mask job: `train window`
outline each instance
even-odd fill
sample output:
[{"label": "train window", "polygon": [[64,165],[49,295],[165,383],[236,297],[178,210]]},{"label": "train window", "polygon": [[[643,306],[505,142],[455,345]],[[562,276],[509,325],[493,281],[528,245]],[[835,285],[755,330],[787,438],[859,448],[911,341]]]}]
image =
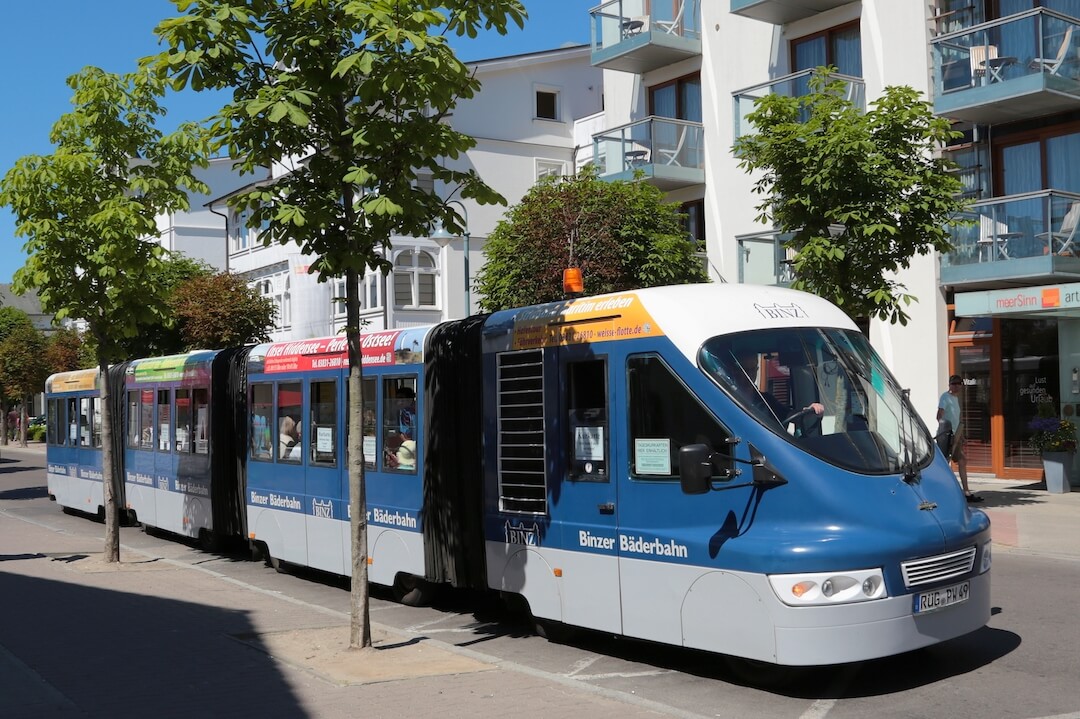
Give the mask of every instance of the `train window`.
[{"label": "train window", "polygon": [[171,423],[171,402],[170,391],[166,389],[159,389],[157,392],[157,407],[158,449],[164,451],[170,451]]},{"label": "train window", "polygon": [[[364,459],[365,469],[374,471],[376,464],[376,459],[378,455],[377,440],[377,381],[373,378],[362,378],[362,421],[363,427],[362,450]],[[346,438],[346,456],[348,456],[348,420],[345,424]],[[346,409],[348,406],[348,387],[346,387]]]},{"label": "train window", "polygon": [[199,454],[209,454],[210,434],[209,420],[210,416],[209,407],[209,390],[205,388],[195,388],[192,393],[194,426],[194,453]]},{"label": "train window", "polygon": [[154,408],[155,391],[151,389],[146,389],[139,392],[139,412],[141,432],[139,442],[139,447],[143,449],[153,450]]},{"label": "train window", "polygon": [[192,411],[190,389],[176,389],[175,394],[176,418],[176,435],[175,450],[180,453],[191,453],[193,445],[191,430]]},{"label": "train window", "polygon": [[658,355],[642,355],[628,358],[630,450],[631,473],[639,478],[673,480],[678,480],[678,452],[681,447],[688,444],[704,443],[717,453],[730,454],[729,446],[726,442],[729,434],[671,370]]},{"label": "train window", "polygon": [[567,426],[569,434],[567,441],[570,479],[582,481],[608,481],[608,422],[606,376],[606,361],[602,359],[592,359],[585,361],[567,363],[566,403],[569,420]]},{"label": "train window", "polygon": [[312,462],[330,467],[336,465],[337,447],[337,385],[335,381],[311,382],[310,391],[310,417],[308,434],[310,441]]},{"label": "train window", "polygon": [[267,383],[258,383],[251,386],[251,459],[269,461],[272,457],[273,439],[271,429],[273,425],[272,418],[272,385]]},{"label": "train window", "polygon": [[384,470],[415,474],[417,470],[416,461],[418,435],[419,434],[416,397],[417,377],[404,377],[386,378],[383,382],[383,451],[382,458]]},{"label": "train window", "polygon": [[127,392],[127,447],[136,449],[139,445],[140,429],[139,400],[139,390]]},{"label": "train window", "polygon": [[277,406],[277,414],[279,434],[277,443],[278,451],[277,457],[280,461],[289,462],[300,462],[302,458],[302,425],[301,421],[302,395],[301,383],[282,383],[278,385]]},{"label": "train window", "polygon": [[102,406],[100,400],[95,398],[91,400],[91,409],[90,413],[91,419],[92,446],[96,448],[102,448],[103,429]]},{"label": "train window", "polygon": [[78,422],[78,400],[75,398],[68,398],[66,405],[66,410],[68,425],[68,430],[66,444],[73,447],[78,446],[79,433]]},{"label": "train window", "polygon": [[78,445],[82,447],[91,447],[91,428],[90,423],[92,399],[88,397],[79,398],[79,416]]},{"label": "train window", "polygon": [[58,431],[61,423],[60,412],[60,400],[54,399],[49,399],[47,405],[47,443],[51,445],[62,444],[63,435]]}]

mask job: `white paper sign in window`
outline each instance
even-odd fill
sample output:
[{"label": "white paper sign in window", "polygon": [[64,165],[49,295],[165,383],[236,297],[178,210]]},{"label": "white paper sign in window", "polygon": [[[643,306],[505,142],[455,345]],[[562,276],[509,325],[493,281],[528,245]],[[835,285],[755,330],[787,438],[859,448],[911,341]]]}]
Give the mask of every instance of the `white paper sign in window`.
[{"label": "white paper sign in window", "polygon": [[604,428],[600,426],[577,426],[575,430],[575,441],[574,456],[575,460],[592,461],[602,461],[604,457]]},{"label": "white paper sign in window", "polygon": [[637,474],[642,475],[658,475],[671,476],[670,439],[662,439],[636,439],[634,448],[635,456],[634,462]]}]

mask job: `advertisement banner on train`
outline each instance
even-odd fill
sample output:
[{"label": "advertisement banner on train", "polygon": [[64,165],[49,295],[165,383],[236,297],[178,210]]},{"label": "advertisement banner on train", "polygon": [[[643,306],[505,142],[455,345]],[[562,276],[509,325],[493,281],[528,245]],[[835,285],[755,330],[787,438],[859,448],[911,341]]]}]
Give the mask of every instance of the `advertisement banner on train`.
[{"label": "advertisement banner on train", "polygon": [[636,294],[629,293],[597,298],[585,298],[523,310],[514,317],[513,349],[527,349],[625,339],[663,336],[663,332],[656,324]]},{"label": "advertisement banner on train", "polygon": [[[347,339],[343,334],[339,336],[261,345],[252,350],[248,360],[249,372],[275,373],[340,369],[348,367]],[[423,359],[423,340],[428,328],[394,330],[361,334],[362,358],[364,367],[421,363]]]}]

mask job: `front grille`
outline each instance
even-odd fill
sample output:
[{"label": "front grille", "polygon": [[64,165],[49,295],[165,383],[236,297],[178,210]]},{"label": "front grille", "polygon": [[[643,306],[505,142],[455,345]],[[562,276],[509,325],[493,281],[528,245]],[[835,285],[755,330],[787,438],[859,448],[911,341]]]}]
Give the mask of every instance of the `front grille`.
[{"label": "front grille", "polygon": [[903,578],[907,587],[914,587],[934,583],[961,576],[968,573],[973,569],[976,553],[975,546],[959,551],[937,556],[908,561],[901,564]]}]

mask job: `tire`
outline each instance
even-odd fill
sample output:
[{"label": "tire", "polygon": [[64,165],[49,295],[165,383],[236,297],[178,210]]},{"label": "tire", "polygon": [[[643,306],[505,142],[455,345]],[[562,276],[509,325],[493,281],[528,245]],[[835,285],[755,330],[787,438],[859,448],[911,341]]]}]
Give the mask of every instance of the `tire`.
[{"label": "tire", "polygon": [[395,600],[406,606],[418,607],[430,604],[433,586],[424,579],[408,574],[398,574],[392,588]]},{"label": "tire", "polygon": [[564,644],[573,640],[577,633],[576,628],[561,622],[545,619],[534,619],[534,630],[537,635],[552,643],[559,644]]},{"label": "tire", "polygon": [[199,531],[198,543],[199,547],[202,551],[210,553],[216,553],[220,551],[222,543],[221,538],[218,533],[211,530],[203,529]]}]

